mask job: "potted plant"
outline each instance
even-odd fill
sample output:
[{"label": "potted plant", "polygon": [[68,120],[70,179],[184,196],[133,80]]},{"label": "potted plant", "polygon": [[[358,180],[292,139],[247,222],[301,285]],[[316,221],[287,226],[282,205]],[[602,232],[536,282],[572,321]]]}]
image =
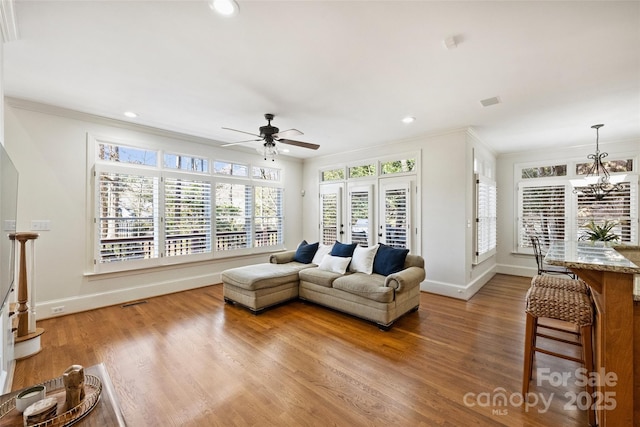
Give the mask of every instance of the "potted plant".
[{"label": "potted plant", "polygon": [[619,224],[615,221],[605,220],[604,225],[598,225],[592,220],[583,226],[586,230],[584,235],[581,236],[581,240],[588,240],[592,242],[602,241],[607,242],[619,241],[620,237],[611,230]]}]

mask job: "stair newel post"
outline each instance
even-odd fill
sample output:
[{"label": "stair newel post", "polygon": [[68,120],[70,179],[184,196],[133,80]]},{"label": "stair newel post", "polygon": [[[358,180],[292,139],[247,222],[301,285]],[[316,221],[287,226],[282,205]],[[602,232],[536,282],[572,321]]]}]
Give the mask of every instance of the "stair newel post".
[{"label": "stair newel post", "polygon": [[[30,310],[30,305],[34,305],[33,302],[29,303],[29,288],[27,272],[26,247],[26,243],[30,240],[35,240],[40,236],[36,233],[25,232],[15,233],[15,239],[19,242],[20,248],[19,275],[17,301],[17,314],[18,322],[17,337],[24,337],[35,330],[35,317],[33,320],[33,331],[30,331],[30,325],[31,323],[29,314]],[[32,249],[32,254],[35,252]]]}]

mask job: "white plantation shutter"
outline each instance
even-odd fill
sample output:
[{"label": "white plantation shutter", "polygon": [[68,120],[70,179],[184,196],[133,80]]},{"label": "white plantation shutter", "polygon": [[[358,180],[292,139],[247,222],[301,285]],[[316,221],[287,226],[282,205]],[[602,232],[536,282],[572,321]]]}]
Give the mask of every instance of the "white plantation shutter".
[{"label": "white plantation shutter", "polygon": [[216,183],[215,202],[216,212],[215,216],[216,242],[216,250],[223,251],[247,248],[251,248],[251,216],[252,212],[251,205],[251,187],[243,184]]},{"label": "white plantation shutter", "polygon": [[635,181],[622,183],[622,189],[618,191],[613,191],[599,201],[592,197],[586,196],[578,191],[577,198],[577,209],[576,234],[579,239],[585,234],[585,225],[592,221],[598,225],[603,225],[605,221],[613,221],[618,224],[611,231],[618,235],[621,243],[638,244],[638,184],[636,179]]},{"label": "white plantation shutter", "polygon": [[254,224],[255,228],[254,235],[254,246],[258,247],[273,246],[283,243],[283,188],[269,187],[263,187],[255,187],[254,192]]},{"label": "white plantation shutter", "polygon": [[518,248],[524,248],[531,247],[529,236],[533,235],[538,236],[543,246],[548,246],[551,241],[558,240],[565,240],[566,233],[565,226],[567,219],[567,184],[547,185],[526,185],[520,184],[518,190],[519,201],[518,228]]},{"label": "white plantation shutter", "polygon": [[373,244],[371,229],[373,221],[372,204],[372,193],[371,186],[355,187],[349,191],[349,239],[351,243],[356,243],[365,246],[369,246]]},{"label": "white plantation shutter", "polygon": [[382,210],[382,214],[383,224],[381,224],[381,242],[389,246],[400,248],[410,248],[410,235],[409,231],[411,227],[410,222],[410,187],[408,183],[395,185],[391,184],[383,185]]},{"label": "white plantation shutter", "polygon": [[495,254],[496,250],[497,222],[497,199],[496,182],[476,174],[476,240],[475,263],[477,264]]},{"label": "white plantation shutter", "polygon": [[158,177],[116,172],[97,172],[98,200],[98,228],[99,238],[98,253],[96,263],[101,264],[125,261],[155,258],[159,257],[158,237],[156,232],[158,213]]},{"label": "white plantation shutter", "polygon": [[176,256],[205,253],[211,253],[211,183],[204,181],[190,180],[175,178],[165,178],[164,182],[165,198],[165,213],[164,217],[165,237],[165,256]]},{"label": "white plantation shutter", "polygon": [[320,241],[324,244],[330,245],[337,241],[342,241],[341,228],[342,230],[342,202],[341,198],[342,194],[342,187],[338,185],[323,185],[320,189]]}]

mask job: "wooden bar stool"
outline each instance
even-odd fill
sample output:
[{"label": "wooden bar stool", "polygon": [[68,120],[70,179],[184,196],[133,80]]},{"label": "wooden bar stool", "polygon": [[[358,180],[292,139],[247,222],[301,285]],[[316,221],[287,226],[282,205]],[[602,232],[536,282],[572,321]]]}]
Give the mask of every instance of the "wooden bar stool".
[{"label": "wooden bar stool", "polygon": [[[563,288],[539,286],[531,286],[526,295],[526,324],[522,394],[526,399],[533,371],[533,361],[535,352],[539,352],[569,360],[582,364],[590,375],[594,369],[592,338],[593,306],[589,294],[578,291],[570,291]],[[582,355],[580,359],[560,353],[537,347],[537,336],[582,347]],[[541,318],[555,319],[575,325],[575,330],[541,324],[537,321]],[[538,327],[570,334],[576,335],[576,340],[570,340],[538,331]],[[593,409],[588,409],[589,425],[595,425],[595,413]],[[593,397],[594,387],[588,383],[586,388],[589,395]]]},{"label": "wooden bar stool", "polygon": [[534,286],[549,288],[560,289],[568,291],[583,293],[588,295],[590,294],[590,290],[587,284],[583,281],[579,279],[572,279],[567,277],[544,275],[537,275],[532,278],[531,285]]}]

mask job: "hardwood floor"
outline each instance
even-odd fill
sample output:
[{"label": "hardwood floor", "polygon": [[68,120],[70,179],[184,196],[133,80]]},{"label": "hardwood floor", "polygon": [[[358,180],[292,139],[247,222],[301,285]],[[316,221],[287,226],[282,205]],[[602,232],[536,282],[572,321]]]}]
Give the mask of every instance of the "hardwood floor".
[{"label": "hardwood floor", "polygon": [[[498,274],[468,302],[426,293],[421,294],[421,309],[400,319],[389,332],[379,331],[375,325],[315,305],[292,302],[256,316],[241,308],[223,303],[221,284],[150,299],[145,303],[126,307],[117,306],[41,321],[37,325],[46,329],[41,353],[16,363],[13,390],[60,375],[71,364],[91,365],[103,362],[109,371],[128,426],[294,426],[375,426],[494,425],[517,426],[586,426],[586,411],[565,409],[573,394],[584,391],[571,382],[566,386],[552,387],[547,380],[538,386],[534,378],[530,391],[552,403],[547,411],[543,402],[531,407],[516,406],[520,401],[524,328],[524,296],[530,279]],[[553,372],[575,372],[578,364],[543,355],[536,356],[536,367],[548,367]],[[508,399],[504,407],[498,399],[502,394]]]}]

